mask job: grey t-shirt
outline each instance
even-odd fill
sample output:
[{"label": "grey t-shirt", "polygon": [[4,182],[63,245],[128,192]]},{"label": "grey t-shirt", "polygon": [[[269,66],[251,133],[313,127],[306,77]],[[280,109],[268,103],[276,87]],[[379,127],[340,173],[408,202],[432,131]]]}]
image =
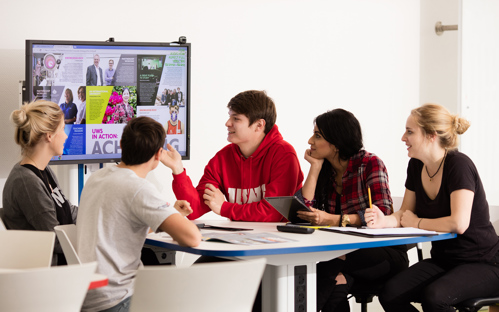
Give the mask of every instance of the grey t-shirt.
[{"label": "grey t-shirt", "polygon": [[[8,229],[52,231],[55,226],[60,225],[57,216],[57,206],[68,205],[72,215],[69,219],[75,222],[77,217],[78,207],[71,204],[62,192],[55,176],[50,168],[46,167],[45,171],[49,179],[54,181],[53,189],[49,190],[42,179],[35,174],[32,170],[26,167],[22,166],[18,163],[13,167],[5,184],[3,192],[4,223]],[[62,250],[56,238],[52,265],[57,264],[59,254],[62,254]]]},{"label": "grey t-shirt", "polygon": [[82,192],[77,225],[77,250],[82,262],[98,261],[97,273],[108,276],[109,286],[88,291],[82,311],[94,311],[107,309],[112,307],[133,294],[133,281],[137,270],[141,264],[140,255],[149,227],[155,232],[163,221],[173,214],[179,212],[171,204],[166,202],[152,183],[139,177],[132,170],[113,166],[99,170],[90,176]]}]

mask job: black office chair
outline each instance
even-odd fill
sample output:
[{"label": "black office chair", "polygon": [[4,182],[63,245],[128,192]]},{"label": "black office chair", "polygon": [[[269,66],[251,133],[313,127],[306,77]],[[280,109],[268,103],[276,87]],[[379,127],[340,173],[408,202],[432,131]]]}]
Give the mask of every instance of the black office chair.
[{"label": "black office chair", "polygon": [[487,306],[492,306],[498,304],[499,304],[499,297],[491,297],[489,298],[476,298],[467,300],[462,302],[455,306],[456,309],[460,312],[475,312],[479,311],[482,307]]},{"label": "black office chair", "polygon": [[356,280],[350,291],[351,296],[348,298],[354,297],[356,302],[361,304],[361,312],[367,312],[367,305],[372,302],[374,297],[379,295],[381,291],[384,284],[382,283],[371,282]]},{"label": "black office chair", "polygon": [[[366,287],[361,286],[357,289],[350,291],[352,296],[355,297],[356,302],[361,304],[361,312],[367,312],[367,304],[373,301],[374,296],[377,296],[381,290],[382,284],[377,285],[366,285]],[[492,297],[488,298],[476,298],[467,300],[462,302],[454,307],[460,312],[477,312],[483,307],[487,306],[491,306],[499,304],[499,297]],[[353,290],[355,287],[352,287]],[[370,286],[371,288],[367,288]]]}]

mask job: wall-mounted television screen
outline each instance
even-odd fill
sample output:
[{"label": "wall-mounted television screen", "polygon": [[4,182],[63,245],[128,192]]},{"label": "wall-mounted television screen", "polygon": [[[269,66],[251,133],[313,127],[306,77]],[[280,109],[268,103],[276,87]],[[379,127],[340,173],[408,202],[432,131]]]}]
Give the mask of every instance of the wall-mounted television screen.
[{"label": "wall-mounted television screen", "polygon": [[68,137],[65,143],[63,155],[55,157],[49,163],[54,164],[118,162],[121,158],[120,142],[122,131],[128,121],[138,116],[148,116],[163,124],[168,135],[165,144],[169,143],[178,150],[184,159],[189,159],[190,83],[190,61],[191,47],[190,43],[179,44],[175,43],[99,42],[32,40],[26,40],[26,77],[24,95],[24,102],[43,99],[57,103],[63,111],[66,125],[65,130]]}]

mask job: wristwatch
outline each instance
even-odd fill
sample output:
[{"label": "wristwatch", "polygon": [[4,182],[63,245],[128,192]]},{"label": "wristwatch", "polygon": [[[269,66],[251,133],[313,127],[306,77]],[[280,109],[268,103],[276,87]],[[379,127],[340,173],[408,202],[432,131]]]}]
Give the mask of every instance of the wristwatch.
[{"label": "wristwatch", "polygon": [[351,222],[348,214],[344,214],[341,223],[341,227],[346,227],[346,226],[351,224]]}]

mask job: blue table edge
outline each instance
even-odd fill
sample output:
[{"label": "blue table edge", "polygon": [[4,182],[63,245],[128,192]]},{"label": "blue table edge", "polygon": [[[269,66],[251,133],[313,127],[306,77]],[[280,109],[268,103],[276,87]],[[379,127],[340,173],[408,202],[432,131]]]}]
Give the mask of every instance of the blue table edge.
[{"label": "blue table edge", "polygon": [[[353,243],[333,245],[304,246],[279,248],[278,244],[272,245],[277,248],[263,249],[239,250],[207,250],[181,246],[175,243],[164,242],[152,239],[146,239],[145,244],[193,254],[208,256],[225,257],[259,256],[268,255],[319,252],[341,250],[347,250],[365,248],[383,247],[387,246],[402,245],[450,239],[457,237],[456,233],[446,233],[432,236],[424,236],[402,237],[391,240]],[[213,242],[213,244],[226,244],[224,243],[218,243]]]}]

